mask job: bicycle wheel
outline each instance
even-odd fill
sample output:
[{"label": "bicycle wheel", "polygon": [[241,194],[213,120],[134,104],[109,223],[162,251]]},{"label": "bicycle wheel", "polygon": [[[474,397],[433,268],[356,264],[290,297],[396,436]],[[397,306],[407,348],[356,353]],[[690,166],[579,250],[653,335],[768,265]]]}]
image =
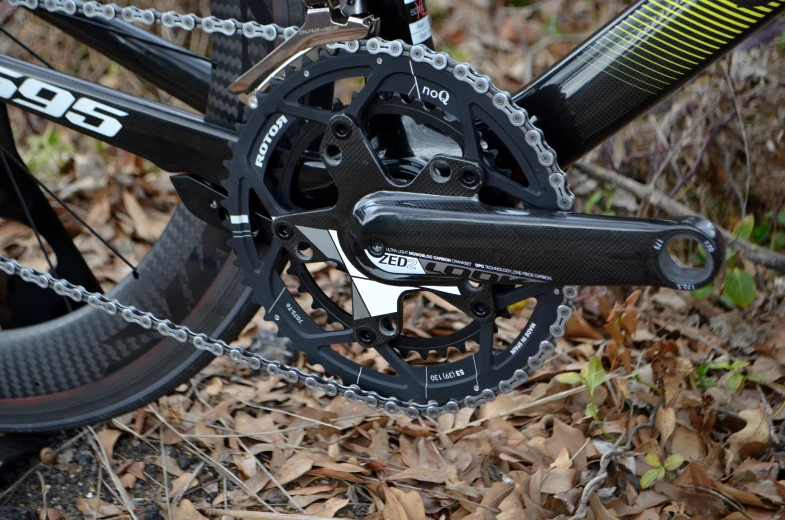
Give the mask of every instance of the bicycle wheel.
[{"label": "bicycle wheel", "polygon": [[[163,395],[195,374],[211,360],[213,356],[86,306],[44,323],[0,331],[0,431],[19,432],[57,430],[91,423],[130,411]],[[171,319],[194,330],[227,340],[234,339],[256,311],[226,243],[227,235],[195,218],[180,204],[161,236],[138,266],[139,279],[128,277],[107,293],[109,297]],[[213,69],[206,118],[215,122],[234,124],[242,113],[239,103],[226,92],[227,85],[267,51],[266,44],[252,43],[242,38],[213,35],[212,46]],[[249,9],[258,22],[295,25],[303,14],[300,0],[266,0],[250,6],[244,0],[211,0],[211,13],[224,18],[246,19]]]}]

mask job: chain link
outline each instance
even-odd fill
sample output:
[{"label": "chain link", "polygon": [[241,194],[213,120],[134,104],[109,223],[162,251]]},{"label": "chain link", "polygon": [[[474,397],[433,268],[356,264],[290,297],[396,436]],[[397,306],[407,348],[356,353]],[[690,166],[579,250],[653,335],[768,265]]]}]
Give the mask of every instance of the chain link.
[{"label": "chain link", "polygon": [[169,28],[178,28],[188,31],[201,30],[207,33],[220,33],[230,36],[240,33],[248,39],[261,38],[270,41],[286,37],[286,29],[274,24],[265,25],[254,21],[240,22],[234,19],[222,19],[212,16],[202,18],[193,14],[180,14],[174,11],[162,12],[155,9],[142,9],[136,6],[122,7],[116,4],[103,4],[97,1],[65,0],[5,0],[11,6],[21,6],[32,10],[43,9],[49,12],[71,15],[81,14],[88,18],[96,18],[108,21],[119,19],[128,23],[137,23],[149,26],[159,24]]},{"label": "chain link", "polygon": [[[310,390],[322,392],[330,397],[341,396],[352,402],[360,402],[373,409],[382,409],[390,414],[401,414],[413,419],[424,417],[435,419],[446,413],[455,414],[464,406],[474,408],[496,399],[497,393],[509,393],[529,380],[529,372],[541,367],[544,359],[554,351],[555,347],[551,340],[541,342],[538,353],[530,358],[526,367],[516,370],[511,378],[499,382],[497,389],[485,389],[474,395],[452,400],[442,405],[404,402],[394,397],[384,397],[355,385],[346,386],[334,380],[311,374],[226,343],[136,308],[39,271],[0,254],[0,271],[55,292],[76,302],[85,302],[92,307],[144,328],[155,330],[163,337],[169,337],[181,343],[191,343],[195,348],[220,356],[228,355],[233,361],[255,370],[262,370],[291,384],[302,383]],[[557,203],[562,210],[571,210],[575,197],[566,189],[566,175],[558,166],[554,151],[544,143],[541,131],[532,125],[525,110],[515,105],[508,93],[496,89],[489,77],[476,73],[468,63],[455,63],[446,53],[438,53],[420,45],[409,47],[398,41],[388,42],[377,37],[364,41],[352,41],[325,45],[330,50],[357,53],[362,47],[370,53],[400,57],[408,47],[410,60],[429,64],[439,71],[451,67],[454,77],[471,85],[478,94],[490,96],[495,106],[507,115],[511,123],[524,133],[525,142],[537,150],[540,163],[551,171],[549,181],[557,195]],[[191,31],[199,29],[208,33],[221,33],[230,36],[238,33],[247,38],[262,38],[269,41],[279,38],[288,39],[297,31],[297,27],[283,28],[275,24],[266,25],[255,22],[240,22],[234,19],[223,20],[212,16],[203,18],[190,14],[181,14],[171,11],[162,13],[154,9],[141,9],[134,6],[122,8],[115,4],[103,4],[96,1],[66,0],[45,0],[42,5],[36,0],[6,0],[10,5],[74,15],[78,13],[90,18],[99,18],[109,21],[119,19],[127,23],[154,24]],[[572,303],[579,290],[574,285],[554,290],[563,296],[563,304],[558,308],[556,320],[550,327],[550,334],[554,339],[564,335],[567,321],[573,313]]]}]

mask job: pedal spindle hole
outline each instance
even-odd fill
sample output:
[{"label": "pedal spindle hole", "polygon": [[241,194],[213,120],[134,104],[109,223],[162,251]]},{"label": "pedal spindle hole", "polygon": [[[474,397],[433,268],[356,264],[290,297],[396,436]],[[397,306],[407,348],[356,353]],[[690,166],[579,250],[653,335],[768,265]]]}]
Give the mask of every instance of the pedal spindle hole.
[{"label": "pedal spindle hole", "polygon": [[713,257],[707,251],[703,243],[694,236],[684,233],[675,235],[667,239],[660,249],[659,262],[660,269],[667,279],[681,287],[690,288],[695,285],[699,285],[705,283],[713,269],[714,265]]}]

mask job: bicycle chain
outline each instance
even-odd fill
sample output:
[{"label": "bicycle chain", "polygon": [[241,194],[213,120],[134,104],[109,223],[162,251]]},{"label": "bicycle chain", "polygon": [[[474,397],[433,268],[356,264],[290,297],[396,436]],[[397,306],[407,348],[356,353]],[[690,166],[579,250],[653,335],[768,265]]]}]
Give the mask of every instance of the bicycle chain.
[{"label": "bicycle chain", "polygon": [[[119,315],[124,320],[147,329],[154,329],[161,335],[211,353],[217,357],[227,355],[235,362],[256,370],[265,370],[269,375],[283,379],[291,384],[301,383],[311,390],[320,391],[331,397],[340,396],[351,402],[360,402],[373,409],[382,409],[390,414],[401,414],[413,419],[421,417],[437,418],[446,413],[456,414],[463,406],[474,408],[494,400],[498,393],[508,393],[528,381],[530,371],[541,368],[544,360],[556,347],[549,341],[543,341],[537,354],[529,359],[526,368],[517,369],[511,379],[500,381],[497,390],[487,389],[459,400],[453,399],[442,405],[434,404],[406,403],[394,397],[384,397],[353,384],[348,386],[276,361],[270,361],[260,355],[192,331],[187,328],[107,297],[17,262],[0,254],[0,271],[69,298],[75,302],[83,302],[110,315]],[[209,33],[218,32],[231,36],[239,31],[247,38],[261,37],[271,41],[279,37],[287,39],[297,31],[296,27],[282,28],[278,26],[211,17],[202,18],[191,14],[182,15],[173,11],[162,13],[154,9],[141,9],[134,6],[123,8],[113,4],[76,0],[45,0],[42,7],[37,0],[6,0],[11,6],[24,6],[31,10],[40,9],[72,15],[79,13],[91,18],[98,17],[108,20],[120,19],[127,23],[160,24],[166,27],[178,27],[188,31],[199,29]],[[421,45],[411,46],[410,57],[413,61],[427,62],[440,71],[452,63],[455,77],[471,84],[476,92],[483,95],[493,92],[494,105],[508,116],[513,125],[522,128],[527,144],[537,149],[541,164],[553,169],[548,181],[559,195],[558,205],[565,210],[572,208],[574,198],[566,187],[566,175],[557,165],[554,152],[543,141],[541,132],[530,123],[527,113],[513,103],[509,94],[494,87],[489,77],[478,74],[466,63],[454,64],[445,53],[437,53]],[[558,308],[556,320],[550,327],[551,336],[558,339],[566,330],[566,323],[573,313],[572,302],[579,292],[575,285],[553,290],[563,293],[563,303]],[[370,53],[402,54],[404,46],[397,42],[388,42],[379,38],[373,38],[363,43]],[[357,40],[326,45],[328,49],[357,52],[362,44]]]}]

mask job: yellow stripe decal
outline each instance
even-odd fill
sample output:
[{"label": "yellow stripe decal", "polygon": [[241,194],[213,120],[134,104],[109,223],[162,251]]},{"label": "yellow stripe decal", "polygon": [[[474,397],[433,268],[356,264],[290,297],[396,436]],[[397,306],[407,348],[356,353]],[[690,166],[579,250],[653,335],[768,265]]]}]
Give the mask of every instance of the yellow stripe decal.
[{"label": "yellow stripe decal", "polygon": [[616,50],[618,49],[602,44],[607,48],[616,53],[638,63],[640,65],[660,74],[665,77],[675,80],[679,79],[679,77],[675,77],[655,70],[630,58],[627,54],[631,54],[649,62],[661,68],[672,72],[679,75],[683,75],[683,72],[680,72],[663,65],[656,61],[650,59],[638,53],[632,48],[619,45],[618,41],[613,40],[604,35],[600,36],[612,44],[620,47],[622,51]]},{"label": "yellow stripe decal", "polygon": [[718,0],[722,3],[736,9],[741,11],[744,13],[760,18],[765,16],[752,10],[747,8],[742,7],[734,3],[729,0]]},{"label": "yellow stripe decal", "polygon": [[[679,67],[683,68],[687,70],[691,70],[691,67],[689,67],[671,60],[654,52],[650,51],[642,46],[637,47],[647,52],[658,58],[669,62]],[[679,56],[672,53],[671,52],[661,48],[655,44],[648,42],[649,45],[675,57],[676,58],[684,61],[688,61],[690,60],[685,60]],[[620,27],[613,27],[611,31],[618,29],[628,34],[634,38],[639,40],[640,38],[636,35]],[[627,41],[631,41],[614,32],[613,32],[614,36],[616,36],[626,40]],[[690,62],[692,63],[696,64],[698,63]]]},{"label": "yellow stripe decal", "polygon": [[[718,30],[711,27],[705,25],[687,16],[687,13],[683,12],[680,13],[671,9],[668,7],[661,4],[655,0],[650,0],[650,3],[654,4],[663,9],[673,14],[682,18],[682,19],[713,33],[717,34],[725,38],[732,39],[735,37],[733,36],[723,33]],[[736,31],[734,32],[740,33],[740,31]],[[666,0],[669,1],[673,0]]]},{"label": "yellow stripe decal", "polygon": [[[713,49],[719,49],[719,47],[705,42],[699,39],[689,35],[672,27],[671,27],[644,13],[636,10],[635,14],[639,14],[651,20],[656,24],[660,24],[662,28],[675,32],[685,37],[695,41],[702,45],[709,47]],[[711,55],[711,51],[707,51],[696,47],[692,47],[700,51],[710,53]]]},{"label": "yellow stripe decal", "polygon": [[[645,35],[649,38],[660,42],[678,51],[696,58],[697,59],[702,60],[707,57],[694,54],[668,42],[658,37],[655,33],[656,29],[647,25],[650,28],[655,32],[648,32],[632,24],[625,20],[622,20],[622,23]],[[697,63],[672,53],[669,53],[676,57],[693,64],[697,65]],[[654,44],[648,41],[647,38],[641,37],[641,39],[654,46]],[[660,49],[664,51],[666,49]]]},{"label": "yellow stripe decal", "polygon": [[[707,22],[715,25],[733,33],[740,34],[742,31],[722,24],[697,12],[693,11],[688,11],[691,16],[697,17]],[[685,5],[679,4],[673,0],[664,0],[667,2],[679,8],[683,9],[682,14],[683,16],[687,11],[687,9]],[[686,15],[685,18],[689,19]]]},{"label": "yellow stripe decal", "polygon": [[769,5],[776,8],[777,7],[781,6],[780,5],[779,3],[772,1],[773,2],[769,2],[768,6]]},{"label": "yellow stripe decal", "polygon": [[[722,40],[706,34],[662,13],[653,9],[647,5],[643,5],[642,8],[647,10],[667,20],[669,24],[676,24],[704,38],[723,44],[727,44],[727,40]],[[702,26],[702,24],[690,21],[697,26]],[[666,7],[663,8],[667,10],[673,12]],[[677,16],[679,14],[674,12]],[[729,35],[728,38],[732,38]]]},{"label": "yellow stripe decal", "polygon": [[[601,63],[607,67],[611,68],[626,76],[627,76],[638,82],[649,86],[656,89],[661,89],[664,87],[653,84],[641,78],[640,76],[646,76],[668,87],[669,83],[653,78],[635,69],[628,66],[626,66],[636,74],[632,74],[617,67],[616,65],[624,65],[612,57],[606,55],[599,51],[598,55],[591,56],[596,61]],[[600,59],[600,56],[607,58],[609,62]]]},{"label": "yellow stripe decal", "polygon": [[605,73],[614,78],[634,88],[641,90],[650,94],[657,94],[657,91],[652,91],[642,87],[629,82],[623,79],[618,77],[605,69],[599,67],[590,61],[585,59],[580,54],[576,58],[580,59],[589,65],[596,68],[600,71]]},{"label": "yellow stripe decal", "polygon": [[[619,59],[612,56],[610,56],[601,50],[594,47],[589,48],[595,51],[604,56],[608,58],[613,64],[617,64],[631,70],[636,73],[647,77],[659,83],[666,85],[670,85],[671,82],[662,80],[639,70],[631,66],[626,64]],[[643,67],[651,71],[657,73],[645,66]],[[595,42],[595,44],[599,44],[605,46],[600,42]],[[627,59],[631,59],[629,57],[623,56]]]},{"label": "yellow stripe decal", "polygon": [[738,18],[746,22],[753,23],[756,21],[737,14],[709,0],[699,0],[702,2],[714,8],[714,10],[710,10],[696,3],[689,0],[686,0],[687,3],[707,12],[725,21],[747,28],[751,26],[736,21],[732,18],[726,18],[714,11],[715,10],[726,14],[732,17]]},{"label": "yellow stripe decal", "polygon": [[756,6],[756,10],[757,9],[766,13],[771,13],[772,11],[772,10],[766,7],[762,6]]},{"label": "yellow stripe decal", "polygon": [[[657,54],[642,47],[635,47],[636,43],[612,32],[612,34],[621,40],[631,44],[629,47],[622,47],[627,51],[637,55],[634,50],[640,50],[649,54],[663,61],[667,61],[675,66],[683,68],[687,71],[691,70],[690,68],[662,57]],[[683,75],[685,71],[679,71],[672,69],[657,62],[641,56],[648,61],[656,64],[661,67],[678,74]],[[602,37],[614,43],[618,44],[619,43],[603,35]]]}]

